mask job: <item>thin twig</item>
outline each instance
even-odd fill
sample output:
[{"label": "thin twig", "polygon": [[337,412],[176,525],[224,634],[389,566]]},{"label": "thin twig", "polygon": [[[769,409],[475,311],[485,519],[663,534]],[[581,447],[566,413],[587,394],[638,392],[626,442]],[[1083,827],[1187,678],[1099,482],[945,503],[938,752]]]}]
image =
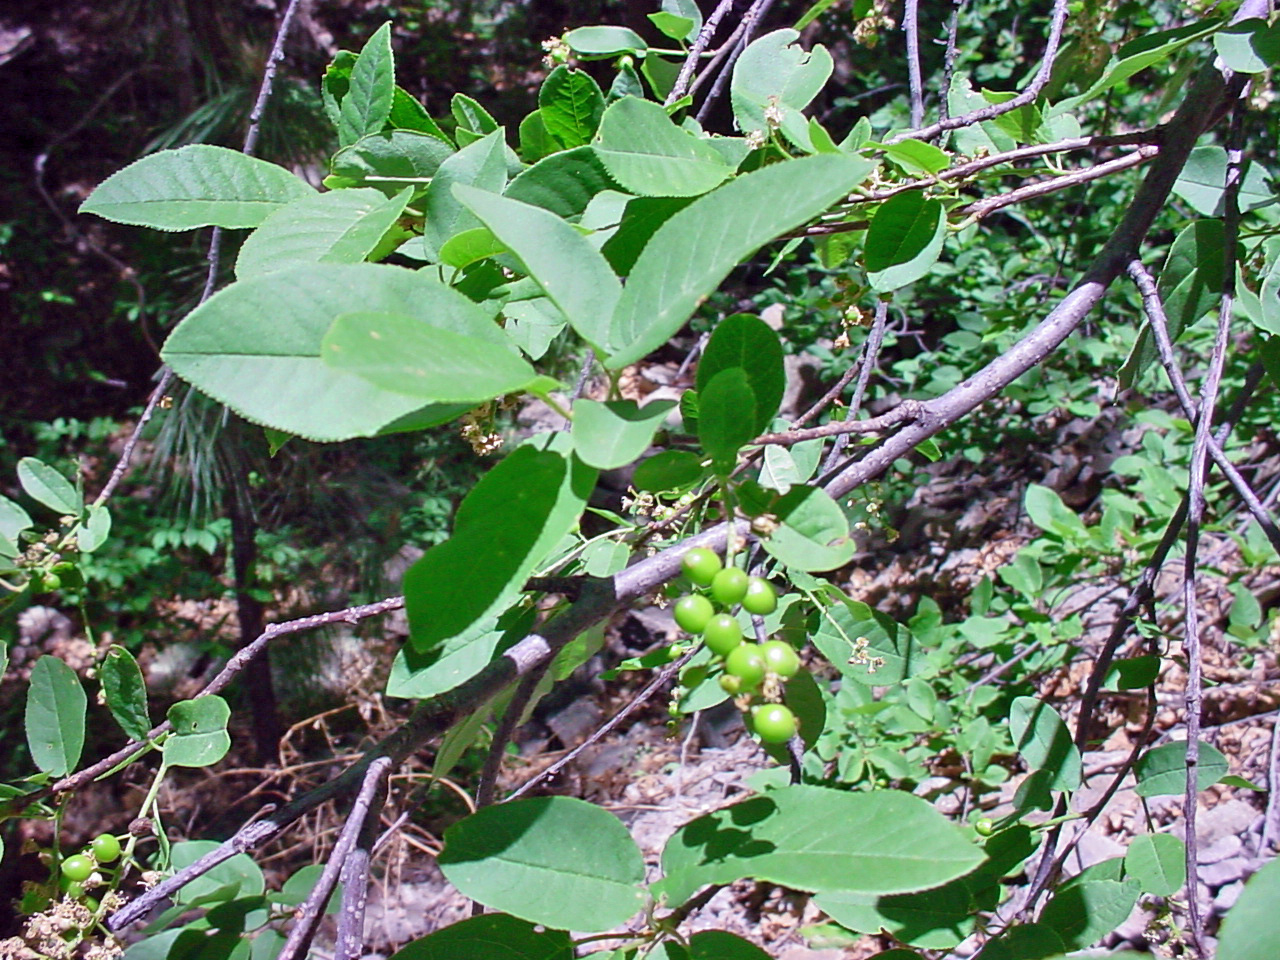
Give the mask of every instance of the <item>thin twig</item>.
[{"label": "thin twig", "polygon": [[924,412],[924,406],[920,401],[908,399],[883,415],[865,420],[832,421],[817,427],[762,435],[750,441],[750,445],[769,445],[788,446],[814,439],[852,434],[879,433],[897,425],[918,419]]},{"label": "thin twig", "polygon": [[338,919],[334,953],[335,960],[356,960],[365,955],[364,942],[364,919],[367,906],[372,855],[381,819],[381,813],[389,791],[390,770],[388,762],[386,773],[377,777],[377,788],[365,814],[354,846],[345,859],[339,879],[343,889]]},{"label": "thin twig", "polygon": [[907,64],[910,95],[910,123],[913,128],[918,128],[923,124],[924,116],[923,87],[921,73],[919,42],[919,0],[905,0],[902,26],[905,34]]},{"label": "thin twig", "polygon": [[734,0],[721,0],[711,14],[704,22],[688,53],[675,82],[663,105],[669,106],[684,96],[697,63],[718,28],[720,21],[733,8]]},{"label": "thin twig", "polygon": [[[865,344],[859,366],[859,376],[850,403],[845,412],[845,422],[852,423],[856,422],[869,423],[873,421],[857,421],[866,393],[872,372],[878,365],[887,323],[889,300],[882,298],[877,300],[872,326]],[[823,464],[822,471],[825,476],[839,463],[847,444],[848,436],[842,433],[838,435]],[[922,414],[922,410],[912,405],[909,410],[911,420]],[[900,410],[913,402],[909,401],[896,408]]]},{"label": "thin twig", "polygon": [[966,4],[967,0],[953,0],[953,7],[948,23],[947,41],[944,57],[944,63],[943,84],[940,99],[940,121],[945,122],[949,116],[949,97],[954,75],[954,70],[958,52],[958,27],[960,13]]}]

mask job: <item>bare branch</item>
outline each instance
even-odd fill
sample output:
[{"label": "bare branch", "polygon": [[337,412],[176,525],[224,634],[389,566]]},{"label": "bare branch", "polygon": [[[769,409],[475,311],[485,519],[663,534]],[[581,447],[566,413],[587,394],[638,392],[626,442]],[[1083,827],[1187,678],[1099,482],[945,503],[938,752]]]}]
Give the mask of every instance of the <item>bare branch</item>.
[{"label": "bare branch", "polygon": [[847,421],[832,421],[818,427],[762,435],[749,442],[753,445],[769,445],[788,446],[814,439],[852,434],[879,433],[899,424],[916,420],[924,413],[924,406],[920,401],[908,399],[895,408],[880,416],[865,420]]},{"label": "bare branch", "polygon": [[[849,406],[845,414],[845,420],[849,422],[857,421],[870,379],[871,373],[878,365],[887,322],[889,300],[881,297],[876,304],[871,331],[864,345],[858,380]],[[827,473],[839,462],[847,443],[847,435],[841,434],[837,438],[823,464],[823,475]],[[919,410],[913,406],[909,411],[904,411],[904,418],[909,413],[911,419],[919,415]]]},{"label": "bare branch", "polygon": [[723,18],[733,8],[734,0],[720,0],[716,7],[704,21],[703,25],[691,47],[674,84],[663,105],[669,106],[683,97],[688,88],[693,72],[699,60],[709,44]]},{"label": "bare branch", "polygon": [[919,0],[905,0],[903,19],[903,26],[906,42],[906,54],[910,95],[910,122],[913,128],[919,128],[924,122],[923,86],[921,74],[919,42]]}]

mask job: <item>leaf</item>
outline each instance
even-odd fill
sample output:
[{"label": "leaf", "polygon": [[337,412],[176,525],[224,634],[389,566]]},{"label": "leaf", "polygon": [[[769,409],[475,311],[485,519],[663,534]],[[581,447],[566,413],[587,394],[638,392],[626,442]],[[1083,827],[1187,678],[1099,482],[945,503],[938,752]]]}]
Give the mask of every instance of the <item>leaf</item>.
[{"label": "leaf", "polygon": [[1050,790],[1071,791],[1080,786],[1082,773],[1080,753],[1072,741],[1069,731],[1057,713],[1047,704],[1032,697],[1019,697],[1012,702],[1009,724],[1014,746],[1032,770],[1045,772],[1048,777],[1048,786]]},{"label": "leaf", "polygon": [[617,230],[605,243],[601,250],[615,272],[621,276],[626,276],[631,272],[636,261],[657,230],[676,213],[689,205],[693,199],[684,197],[638,197],[627,202]]},{"label": "leaf", "polygon": [[687,451],[667,450],[645,460],[638,466],[633,479],[633,484],[638,491],[660,492],[685,488],[695,483],[702,478],[705,472],[701,459],[696,455]]},{"label": "leaf", "polygon": [[701,447],[712,460],[714,468],[722,476],[726,476],[735,464],[739,450],[756,435],[755,424],[758,418],[755,395],[746,371],[739,366],[721,370],[710,378],[705,389],[699,391],[698,437]]},{"label": "leaf", "polygon": [[481,810],[448,828],[438,862],[444,875],[463,894],[490,907],[550,927],[590,933],[604,931],[625,922],[643,906],[641,887],[645,873],[642,855],[618,817],[590,803],[567,797],[545,797],[515,801]]},{"label": "leaf", "polygon": [[0,496],[0,536],[3,536],[16,543],[20,534],[32,526],[32,520],[24,509],[18,504],[4,496]]},{"label": "leaf", "polygon": [[1058,934],[1067,950],[1077,950],[1090,946],[1124,922],[1132,910],[1141,891],[1137,881],[1095,880],[1076,883],[1059,889],[1042,911],[1039,922]]},{"label": "leaf", "polygon": [[595,472],[555,449],[539,449],[527,444],[514,451],[481,479],[459,506],[451,538],[428,551],[405,575],[404,589],[413,645],[419,651],[431,650],[503,611],[523,588],[526,579],[567,532],[573,529],[595,482]]},{"label": "leaf", "polygon": [[889,790],[861,794],[810,786],[790,786],[698,818],[675,833],[662,853],[662,865],[668,879],[660,887],[671,892],[673,902],[682,902],[682,894],[709,883],[730,883],[739,878],[750,877],[816,893],[849,891],[881,895],[913,892],[938,887],[974,869],[983,859],[982,850],[965,839],[963,833],[923,800],[901,791]]},{"label": "leaf", "polygon": [[393,960],[573,960],[574,952],[569,934],[561,930],[544,930],[532,923],[503,913],[475,916],[451,925],[407,944],[391,956]]},{"label": "leaf", "polygon": [[1280,926],[1275,923],[1276,904],[1280,902],[1280,860],[1273,860],[1261,868],[1246,884],[1235,905],[1225,917],[1219,936],[1217,960],[1272,960],[1280,951]]},{"label": "leaf", "polygon": [[838,504],[824,491],[814,487],[797,485],[781,498],[770,512],[777,516],[781,525],[761,542],[765,550],[784,564],[795,569],[809,572],[831,570],[844,565],[851,559],[856,547],[849,535],[848,520]]},{"label": "leaf", "polygon": [[413,193],[407,188],[389,200],[376,189],[337,190],[308,197],[280,208],[265,220],[242,244],[236,262],[236,275],[241,279],[261,275],[303,263],[356,263],[364,261],[400,216]]},{"label": "leaf", "polygon": [[650,20],[658,30],[671,39],[683,40],[689,37],[694,27],[693,21],[689,18],[680,16],[664,11],[647,14]]},{"label": "leaf", "polygon": [[704,930],[693,934],[689,939],[689,960],[770,960],[770,956],[754,944],[734,934],[720,930]]},{"label": "leaf", "polygon": [[183,231],[205,226],[240,228],[259,226],[277,207],[314,192],[310,186],[282,167],[221,147],[197,144],[149,155],[116,172],[96,188],[79,208],[81,213],[92,213],[111,221],[169,231]]},{"label": "leaf", "polygon": [[[422,402],[476,404],[510,393],[522,391],[538,377],[537,372],[512,349],[496,349],[499,338],[452,332],[400,313],[362,311],[339,315],[322,341],[321,358],[327,366],[360,376],[381,389],[414,397]],[[475,330],[485,329],[482,313],[477,307]]]},{"label": "leaf", "polygon": [[[1039,958],[1064,960],[1062,938],[1050,927],[1041,923],[1016,924],[1005,929],[1000,936],[989,941],[974,960],[1035,960]],[[1136,955],[1114,954],[1114,960],[1137,960]]]},{"label": "leaf", "polygon": [[1213,36],[1214,47],[1230,69],[1239,73],[1255,74],[1263,72],[1280,62],[1280,23],[1269,26],[1264,19],[1250,18],[1229,24]]},{"label": "leaf", "polygon": [[533,610],[514,606],[495,617],[490,617],[448,639],[438,647],[420,652],[411,645],[403,646],[393,660],[386,686],[386,695],[406,699],[427,699],[452,689],[473,677],[492,661],[495,654],[506,649],[529,634],[536,621]]},{"label": "leaf", "polygon": [[387,121],[392,128],[426,133],[440,140],[450,147],[454,146],[449,138],[415,97],[397,85],[394,89],[393,98]]},{"label": "leaf", "polygon": [[440,263],[456,269],[462,269],[476,262],[509,252],[508,248],[496,238],[487,227],[478,227],[456,234],[442,246],[439,253]]},{"label": "leaf", "polygon": [[167,717],[174,729],[164,742],[162,750],[165,766],[202,767],[212,765],[222,759],[230,748],[231,740],[226,728],[231,711],[225,700],[215,695],[204,695],[192,700],[180,701],[168,709]]},{"label": "leaf", "polygon": [[59,514],[78,517],[84,507],[83,496],[73,485],[56,470],[34,457],[24,457],[18,462],[17,475],[22,489],[35,500]]},{"label": "leaf", "polygon": [[946,169],[950,164],[950,158],[947,153],[935,146],[915,139],[908,138],[893,144],[889,144],[882,147],[886,155],[910,173],[931,175],[935,175]]},{"label": "leaf", "polygon": [[332,177],[326,180],[326,185],[349,188],[368,184],[390,198],[407,186],[420,191],[455,152],[449,143],[429,134],[408,130],[392,130],[371,134],[340,150],[332,159],[330,166],[333,176],[339,179],[336,185]]},{"label": "leaf", "polygon": [[1086,536],[1086,530],[1078,515],[1064,504],[1059,494],[1050,488],[1037,484],[1029,484],[1024,497],[1024,506],[1029,518],[1046,533],[1068,541]]},{"label": "leaf", "polygon": [[885,897],[871,894],[842,891],[822,894],[815,898],[815,905],[844,927],[861,933],[878,934],[883,930],[900,942],[921,948],[949,950],[965,939],[975,928],[975,919],[970,896],[962,881],[954,881],[944,886],[923,893],[903,894]]},{"label": "leaf", "polygon": [[592,77],[583,71],[559,65],[549,74],[538,91],[539,111],[546,131],[560,147],[567,149],[587,144],[595,133],[605,109],[604,95]]},{"label": "leaf", "polygon": [[643,196],[660,197],[698,196],[711,190],[732,175],[733,169],[709,142],[677,127],[660,104],[632,97],[624,97],[609,106],[599,124],[599,135],[594,148],[610,176],[627,191]]},{"label": "leaf", "polygon": [[[1201,146],[1193,149],[1171,190],[1193,207],[1202,217],[1223,217],[1227,161],[1226,150],[1218,146]],[[1244,172],[1238,195],[1238,202],[1241,212],[1247,212],[1274,203],[1274,193],[1267,184],[1265,171],[1260,165],[1250,164]]]},{"label": "leaf", "polygon": [[489,193],[460,186],[455,192],[460,201],[518,257],[530,275],[578,334],[591,343],[601,345],[608,333],[608,321],[622,289],[602,255],[568,223],[548,211]]},{"label": "leaf", "polygon": [[1139,882],[1142,892],[1161,897],[1170,897],[1181,890],[1186,881],[1185,846],[1179,838],[1168,834],[1141,834],[1131,841],[1124,860],[1126,874]]},{"label": "leaf", "polygon": [[656,401],[641,407],[631,400],[604,402],[580,399],[573,406],[572,438],[575,453],[586,465],[603,470],[615,469],[631,463],[642,455],[652,442],[654,434],[661,427],[667,416],[676,405],[675,401]]},{"label": "leaf", "polygon": [[451,100],[451,113],[457,125],[458,145],[463,147],[493,133],[499,129],[496,121],[475,99],[457,92]]},{"label": "leaf", "polygon": [[339,144],[346,147],[363,136],[381,131],[390,115],[395,87],[393,55],[390,36],[391,23],[387,21],[368,40],[351,69],[347,93],[341,100],[338,126]]},{"label": "leaf", "polygon": [[740,176],[674,214],[656,232],[635,263],[610,323],[607,367],[615,370],[634,362],[665,343],[687,320],[702,299],[712,293],[734,267],[770,239],[807,222],[846,194],[875,167],[870,160],[824,155],[783,162]]},{"label": "leaf", "polygon": [[525,116],[518,128],[519,151],[522,159],[528,163],[534,163],[555,154],[559,145],[552,139],[546,128],[540,111],[535,109]]},{"label": "leaf", "polygon": [[32,668],[25,712],[25,726],[27,741],[34,762],[40,770],[54,777],[63,777],[74,770],[79,761],[84,743],[87,699],[76,672],[58,657],[41,656]]},{"label": "leaf", "polygon": [[558,152],[539,161],[515,177],[506,188],[504,195],[513,200],[543,208],[566,220],[578,218],[598,194],[613,188],[613,183],[609,177],[599,156],[593,147],[584,146]]},{"label": "leaf", "polygon": [[667,13],[687,19],[692,23],[689,32],[682,38],[676,38],[692,41],[703,26],[703,17],[699,6],[696,0],[661,0],[660,7],[661,11]]},{"label": "leaf", "polygon": [[730,86],[731,102],[737,125],[743,132],[766,131],[771,127],[767,117],[770,111],[782,112],[782,127],[790,135],[807,129],[807,122],[800,114],[824,87],[833,70],[833,60],[825,47],[819,44],[807,53],[794,42],[801,36],[796,29],[783,28],[754,39],[734,65]]},{"label": "leaf", "polygon": [[117,645],[112,645],[102,663],[100,674],[102,688],[107,707],[127,736],[136,741],[144,741],[152,726],[149,714],[147,694],[144,679],[136,660],[128,650]]},{"label": "leaf", "polygon": [[[911,632],[861,601],[845,600],[825,611],[813,641],[824,657],[846,677],[868,686],[899,683],[922,672],[928,665],[926,654],[914,641]],[[879,658],[884,663],[850,662],[856,647],[861,648],[865,658]],[[858,643],[860,637],[865,643]]]},{"label": "leaf", "polygon": [[87,509],[87,516],[84,523],[77,531],[77,547],[83,553],[92,553],[102,546],[108,538],[111,528],[111,515],[107,507],[97,504],[90,504]]},{"label": "leaf", "polygon": [[[266,887],[262,871],[248,854],[239,853],[192,880],[175,893],[173,899],[179,903],[190,903],[221,891],[226,893],[225,900],[232,900],[238,897],[250,897],[261,896]],[[175,872],[188,866],[220,846],[219,842],[211,840],[174,842],[171,849],[170,865]]]},{"label": "leaf", "polygon": [[441,246],[455,234],[480,224],[453,192],[454,185],[463,185],[491,193],[501,193],[507,182],[505,147],[501,131],[495,131],[463,148],[440,165],[428,188],[425,201],[425,220],[422,244],[430,259],[436,259]]},{"label": "leaf", "polygon": [[736,367],[743,371],[755,401],[755,418],[752,430],[754,436],[769,429],[781,403],[786,384],[782,345],[777,333],[758,317],[748,314],[734,314],[719,322],[713,331],[698,362],[695,387],[701,394],[719,372]]},{"label": "leaf", "polygon": [[946,233],[946,217],[942,202],[926,198],[919,190],[896,194],[881,205],[872,218],[866,238],[865,262],[872,288],[880,292],[889,292],[914,282],[927,274],[936,262],[941,252]]},{"label": "leaf", "polygon": [[580,57],[593,59],[617,56],[628,53],[638,53],[647,49],[647,43],[635,32],[625,27],[609,26],[584,26],[569,31],[562,36],[566,44]]},{"label": "leaf", "polygon": [[[1153,748],[1142,755],[1135,764],[1136,792],[1140,797],[1147,797],[1184,794],[1186,785],[1186,744],[1182,742],[1172,742]],[[1229,765],[1225,756],[1211,744],[1201,742],[1199,746],[1199,759],[1197,773],[1197,790],[1203,791],[1215,783],[1228,772]]]}]

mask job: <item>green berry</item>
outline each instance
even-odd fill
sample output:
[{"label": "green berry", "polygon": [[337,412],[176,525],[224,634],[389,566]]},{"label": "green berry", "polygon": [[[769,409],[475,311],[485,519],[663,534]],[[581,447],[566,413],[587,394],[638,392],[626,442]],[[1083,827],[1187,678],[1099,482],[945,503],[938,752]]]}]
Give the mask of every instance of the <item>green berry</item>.
[{"label": "green berry", "polygon": [[122,851],[119,841],[114,835],[104,833],[94,838],[90,844],[90,848],[96,861],[101,864],[112,863],[120,857]]},{"label": "green berry", "polygon": [[769,670],[783,679],[788,679],[796,675],[800,668],[800,659],[794,648],[783,640],[771,640],[761,645],[761,654]]},{"label": "green berry", "polygon": [[94,864],[89,858],[83,855],[78,854],[65,858],[61,864],[61,874],[72,882],[82,882],[90,877],[94,870]]},{"label": "green berry", "polygon": [[745,571],[735,567],[727,567],[715,574],[710,586],[711,593],[715,600],[725,606],[731,606],[740,602],[746,594],[748,588],[749,578]]},{"label": "green berry", "polygon": [[45,593],[46,592],[56,592],[61,588],[62,584],[61,578],[57,573],[49,572],[43,575],[40,588],[37,592]]},{"label": "green berry", "polygon": [[754,730],[761,740],[767,743],[784,743],[797,733],[798,725],[795,717],[791,710],[782,704],[764,704],[753,713],[751,722]]},{"label": "green berry", "polygon": [[989,837],[995,832],[995,828],[993,820],[987,817],[983,817],[974,822],[974,828],[978,835],[984,837]]},{"label": "green berry", "polygon": [[707,598],[700,595],[695,594],[682,597],[676,604],[674,610],[674,618],[676,622],[682,629],[691,634],[701,634],[715,613],[713,605]]},{"label": "green berry", "polygon": [[725,669],[727,673],[738,677],[744,690],[754,689],[765,677],[767,666],[758,646],[754,644],[741,644],[730,651],[725,658]]},{"label": "green berry", "polygon": [[724,674],[719,679],[719,683],[722,689],[732,696],[736,696],[742,692],[742,684],[740,679],[736,676],[729,674]]},{"label": "green berry", "polygon": [[742,629],[735,617],[725,612],[712,617],[703,632],[703,639],[707,647],[714,653],[721,656],[725,656],[742,643],[743,637]]},{"label": "green berry", "polygon": [[703,587],[709,586],[718,573],[722,570],[722,563],[718,555],[709,549],[701,547],[695,547],[686,552],[681,561],[682,570],[694,584]]},{"label": "green berry", "polygon": [[750,613],[763,616],[772,613],[777,607],[777,594],[772,584],[762,578],[752,577],[748,581],[745,594],[741,601],[743,608]]}]

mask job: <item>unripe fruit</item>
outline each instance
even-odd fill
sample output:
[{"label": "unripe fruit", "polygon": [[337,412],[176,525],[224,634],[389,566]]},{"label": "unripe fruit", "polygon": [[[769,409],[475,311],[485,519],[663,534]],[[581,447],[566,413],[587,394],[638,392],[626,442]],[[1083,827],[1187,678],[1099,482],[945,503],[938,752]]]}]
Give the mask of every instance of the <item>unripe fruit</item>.
[{"label": "unripe fruit", "polygon": [[725,606],[732,606],[742,601],[748,589],[749,578],[745,571],[735,567],[727,567],[715,574],[710,587],[711,593],[715,600]]},{"label": "unripe fruit", "polygon": [[716,576],[722,569],[722,563],[718,555],[709,549],[695,546],[686,552],[681,561],[682,570],[696,586],[708,587]]},{"label": "unripe fruit", "polygon": [[725,656],[742,643],[743,637],[742,629],[735,617],[725,612],[712,617],[703,632],[703,638],[706,645],[714,654]]},{"label": "unripe fruit", "polygon": [[94,868],[93,862],[84,855],[76,854],[64,859],[61,864],[61,874],[73,882],[82,882],[92,875]]},{"label": "unripe fruit", "polygon": [[101,864],[112,863],[120,857],[122,851],[118,839],[113,835],[104,833],[94,838],[90,844],[90,848],[96,861]]},{"label": "unripe fruit", "polygon": [[769,670],[781,678],[787,679],[796,675],[800,668],[800,658],[792,646],[784,641],[778,640],[771,640],[761,645],[761,654]]},{"label": "unripe fruit", "polygon": [[993,820],[991,818],[983,817],[974,822],[974,828],[978,835],[984,837],[988,837],[992,835],[995,829]]},{"label": "unripe fruit", "polygon": [[757,644],[741,644],[730,651],[725,658],[725,669],[727,673],[738,677],[744,690],[754,689],[764,679],[766,672],[766,664]]},{"label": "unripe fruit", "polygon": [[729,674],[724,674],[719,679],[719,684],[723,690],[733,696],[739,695],[742,691],[742,684],[740,679],[736,676]]},{"label": "unripe fruit", "polygon": [[59,590],[63,584],[61,578],[57,573],[49,572],[43,575],[41,584],[37,592],[54,592]]},{"label": "unripe fruit", "polygon": [[768,743],[784,743],[798,732],[798,725],[795,717],[791,710],[782,704],[765,704],[755,711],[751,718],[752,727],[761,740]]},{"label": "unripe fruit", "polygon": [[707,598],[700,595],[695,594],[686,596],[677,601],[674,610],[674,619],[681,628],[691,634],[698,634],[702,633],[715,613],[713,605]]},{"label": "unripe fruit", "polygon": [[766,615],[772,613],[777,607],[777,595],[775,589],[768,581],[755,577],[751,577],[748,582],[746,592],[741,601],[743,608],[755,615]]}]

